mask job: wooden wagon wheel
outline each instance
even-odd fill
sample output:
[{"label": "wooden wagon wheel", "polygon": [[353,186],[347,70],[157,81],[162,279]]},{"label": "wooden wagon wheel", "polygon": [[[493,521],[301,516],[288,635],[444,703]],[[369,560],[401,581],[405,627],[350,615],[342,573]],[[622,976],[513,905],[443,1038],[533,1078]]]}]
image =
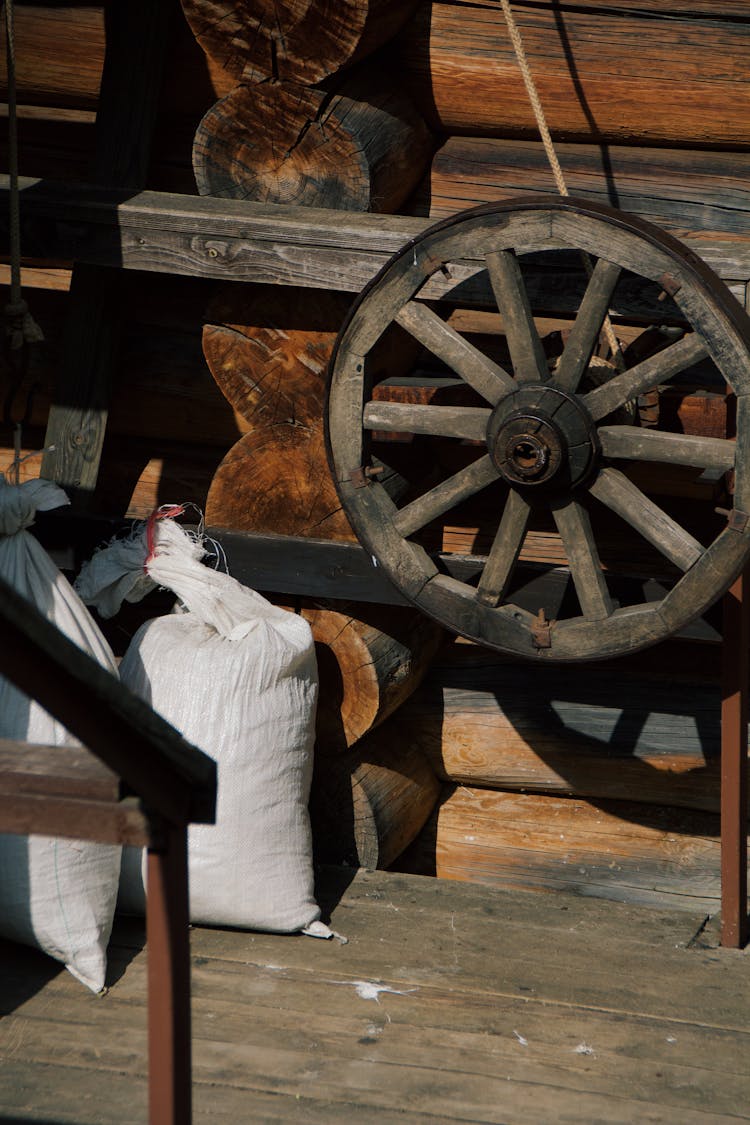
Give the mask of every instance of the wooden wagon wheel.
[{"label": "wooden wagon wheel", "polygon": [[[339,335],[332,359],[327,412],[327,439],[330,464],[343,505],[361,542],[404,596],[452,630],[491,647],[517,655],[569,661],[597,659],[642,648],[668,636],[702,613],[727,589],[750,556],[750,466],[748,462],[748,393],[750,389],[750,320],[716,276],[691,251],[659,229],[607,208],[567,198],[531,197],[473,209],[430,228],[395,255],[360,295]],[[623,423],[623,406],[698,365],[724,381],[737,400],[737,439],[664,432]],[[618,287],[638,283],[659,291],[685,330],[654,354],[587,386],[587,371],[609,309],[616,305]],[[394,323],[414,337],[476,396],[471,406],[381,401],[376,344]],[[734,475],[733,507],[725,522],[700,539],[652,499],[631,477],[637,461],[660,467],[679,465]],[[542,252],[581,250],[589,263],[589,276],[556,367],[544,355],[521,267]],[[544,516],[554,523],[565,553],[578,600],[572,615],[550,623],[543,608],[518,605],[513,599],[514,574],[530,522]],[[659,599],[619,605],[612,595],[591,521],[597,506],[649,543],[675,577]],[[496,533],[473,578],[451,572],[439,550],[431,549],[425,530],[480,494],[496,507]],[[484,282],[502,318],[510,362],[503,365],[449,323],[428,302],[451,288],[459,300],[469,277],[475,289]],[[429,475],[400,496],[390,486],[395,476],[383,464],[376,436],[388,431],[423,436],[425,468],[432,468],[430,445],[450,439],[473,456],[456,471]]]}]

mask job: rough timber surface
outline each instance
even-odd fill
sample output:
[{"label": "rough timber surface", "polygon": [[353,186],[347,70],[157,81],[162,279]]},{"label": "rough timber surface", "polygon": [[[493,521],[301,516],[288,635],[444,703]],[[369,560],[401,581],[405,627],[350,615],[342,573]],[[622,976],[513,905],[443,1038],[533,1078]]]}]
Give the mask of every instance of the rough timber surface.
[{"label": "rough timber surface", "polygon": [[[745,953],[718,949],[714,923],[694,915],[558,896],[534,895],[378,872],[327,869],[319,881],[319,898],[332,909],[332,925],[350,938],[347,946],[308,939],[194,928],[192,934],[195,1118],[196,1122],[439,1123],[657,1122],[678,1125],[712,1125],[749,1120],[750,981]],[[94,997],[42,955],[3,943],[0,958],[4,1018],[0,1021],[0,1114],[3,1121],[74,1125],[135,1125],[146,1120],[145,986],[146,960],[139,927],[121,920],[110,950],[112,986],[105,997]]]},{"label": "rough timber surface", "polygon": [[[83,261],[97,265],[231,281],[247,281],[359,292],[393,254],[433,224],[431,219],[402,215],[357,214],[316,207],[301,207],[146,191],[136,193],[104,191],[95,187],[24,178],[20,179],[23,253],[38,258]],[[744,303],[750,240],[747,236],[718,237],[696,230],[683,233],[682,241],[729,283],[742,282],[736,293]],[[432,277],[420,295],[427,299],[444,297],[485,299],[481,283],[475,293],[470,282],[477,270],[476,261],[456,263],[450,278]],[[7,225],[0,206],[0,251],[8,244]],[[0,175],[0,205],[7,203],[8,177]]]}]

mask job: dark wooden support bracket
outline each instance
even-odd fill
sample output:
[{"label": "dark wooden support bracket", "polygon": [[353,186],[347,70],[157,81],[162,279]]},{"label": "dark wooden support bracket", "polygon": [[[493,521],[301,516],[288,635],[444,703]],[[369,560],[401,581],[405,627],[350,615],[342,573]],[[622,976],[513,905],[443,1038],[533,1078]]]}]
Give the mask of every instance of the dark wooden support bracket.
[{"label": "dark wooden support bracket", "polygon": [[743,948],[748,940],[747,850],[748,744],[748,676],[750,672],[750,568],[747,568],[724,597],[724,629],[722,665],[721,816],[721,873],[722,893],[721,944],[726,947]]},{"label": "dark wooden support bracket", "polygon": [[[73,268],[69,317],[66,327],[61,371],[49,417],[41,474],[69,488],[74,502],[80,506],[95,488],[106,427],[111,380],[120,326],[120,271],[77,262]],[[93,182],[104,188],[139,190],[145,183],[161,82],[162,65],[170,7],[164,0],[131,0],[127,5],[110,0],[106,10],[107,47],[97,117],[97,144],[92,173]]]}]

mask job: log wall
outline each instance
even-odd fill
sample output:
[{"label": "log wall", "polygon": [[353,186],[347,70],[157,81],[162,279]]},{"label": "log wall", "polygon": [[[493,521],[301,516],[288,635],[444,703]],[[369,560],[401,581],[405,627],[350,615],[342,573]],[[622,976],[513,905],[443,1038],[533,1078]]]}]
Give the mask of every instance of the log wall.
[{"label": "log wall", "polygon": [[[695,644],[681,655],[682,680],[665,682],[655,664],[576,675],[545,669],[543,678],[466,646],[451,646],[434,662],[440,631],[407,610],[370,613],[361,605],[299,603],[293,606],[314,622],[326,682],[314,800],[322,858],[387,866],[413,841],[409,869],[587,893],[649,897],[649,879],[664,895],[714,901],[716,883],[717,697],[709,674],[716,650]],[[354,0],[275,3],[230,0],[173,0],[171,37],[147,183],[153,189],[352,210],[444,217],[473,204],[529,193],[556,193],[497,0]],[[144,517],[157,502],[191,499],[206,511],[209,522],[235,529],[353,541],[326,469],[322,433],[323,391],[329,353],[352,297],[331,268],[329,289],[236,285],[134,274],[120,292],[126,333],[119,349],[96,507],[107,514]],[[743,300],[750,275],[748,224],[750,21],[740,0],[539,3],[514,0],[514,8],[571,193],[631,211],[706,247]],[[103,4],[17,7],[22,172],[78,181],[90,176],[107,26]],[[35,388],[23,452],[41,449],[60,358],[68,303],[64,274],[34,274],[32,308],[48,339],[35,353],[19,402]],[[716,436],[733,433],[731,407],[720,392],[715,399],[661,398],[661,424]],[[720,499],[714,483],[664,471],[664,495],[710,513]],[[441,548],[471,553],[490,532],[491,513],[476,511],[442,531]],[[394,375],[384,397],[408,402],[415,357],[401,335],[383,361]],[[539,292],[549,340],[566,327],[567,274]],[[526,540],[524,561],[565,564],[559,536],[540,526]],[[503,324],[476,321],[475,330],[502,353]],[[539,830],[549,820],[576,846],[559,852]],[[628,570],[616,539],[602,551],[612,571]],[[627,309],[618,327],[626,342],[632,324],[652,313]],[[400,443],[399,467],[409,466],[409,443]],[[6,434],[0,469],[10,464],[10,434]],[[38,462],[31,458],[20,473],[33,476]]]},{"label": "log wall", "polygon": [[[750,128],[745,110],[750,78],[750,31],[745,12],[720,3],[707,7],[666,2],[637,8],[625,3],[536,3],[514,0],[513,9],[553,137],[562,141],[665,144],[691,148],[740,148],[750,143]],[[430,126],[446,134],[538,137],[538,131],[498,0],[437,0],[422,4],[398,38],[398,58],[411,91]]]},{"label": "log wall", "polygon": [[720,906],[720,851],[718,817],[633,803],[527,796],[462,786],[448,789],[424,830],[398,863],[399,869],[415,873],[546,893],[559,891],[664,909],[701,910],[707,915],[717,913]]}]

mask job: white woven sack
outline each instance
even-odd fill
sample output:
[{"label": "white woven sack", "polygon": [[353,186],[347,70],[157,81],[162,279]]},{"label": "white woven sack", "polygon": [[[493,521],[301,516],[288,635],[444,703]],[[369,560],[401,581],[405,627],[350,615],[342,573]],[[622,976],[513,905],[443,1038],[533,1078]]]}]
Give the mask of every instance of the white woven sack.
[{"label": "white woven sack", "polygon": [[[64,963],[74,976],[96,992],[104,987],[106,971],[106,950],[112,926],[120,868],[121,847],[35,835],[26,837],[4,834],[0,836],[0,933],[7,938],[37,947]],[[69,502],[64,492],[53,483],[37,479],[17,486],[6,485],[0,477],[0,574],[64,633],[103,666],[116,674],[115,658],[83,603],[37,541],[25,529],[32,525],[36,511],[57,508]],[[79,745],[76,739],[41,707],[0,676],[0,737],[48,745]]]},{"label": "white woven sack", "polygon": [[[317,682],[315,651],[309,625],[300,617],[275,606],[228,575],[210,570],[200,563],[204,548],[169,518],[152,525],[153,553],[145,568],[151,582],[176,592],[184,611],[146,622],[135,636],[119,668],[122,680],[194,744],[216,759],[218,767],[217,824],[189,828],[190,917],[195,922],[283,932],[303,930],[320,917],[314,894],[308,801],[311,778]],[[79,593],[106,614],[115,612],[125,597],[135,600],[144,592],[144,560],[149,552],[144,535],[112,545],[95,556],[78,580]],[[144,900],[141,851],[126,848],[120,890],[120,909],[141,912]]]}]

